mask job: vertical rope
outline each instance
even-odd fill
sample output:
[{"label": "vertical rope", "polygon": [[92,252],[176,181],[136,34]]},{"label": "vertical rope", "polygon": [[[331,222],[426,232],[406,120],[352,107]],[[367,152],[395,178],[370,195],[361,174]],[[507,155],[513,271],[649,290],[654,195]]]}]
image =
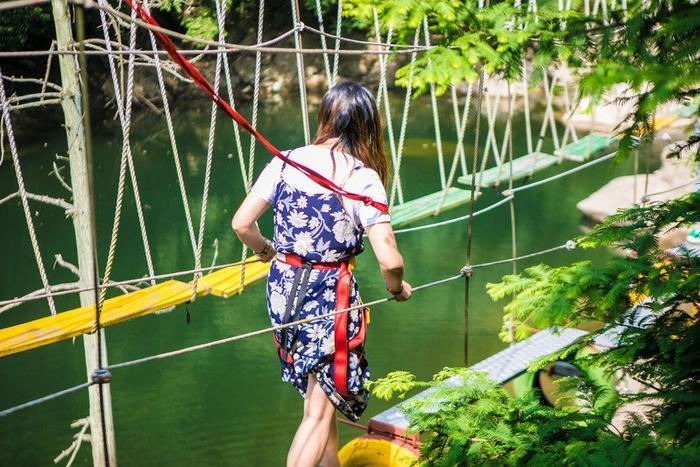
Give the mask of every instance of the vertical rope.
[{"label": "vertical rope", "polygon": [[334,54],[333,61],[332,75],[331,77],[330,86],[334,85],[337,80],[339,64],[339,54],[338,52],[340,48],[340,38],[342,30],[342,0],[337,0],[337,7],[336,30],[336,36],[338,36],[335,40],[334,49],[336,53]]},{"label": "vertical rope", "polygon": [[527,69],[525,60],[523,60],[522,73],[522,80],[524,89],[523,94],[524,116],[525,120],[526,132],[526,137],[527,149],[529,155],[533,152],[532,130],[530,116],[529,93],[529,82],[527,73]]},{"label": "vertical rope", "polygon": [[[469,82],[461,123],[458,119],[459,111],[456,101],[456,92],[453,86],[453,111],[455,115],[457,131],[457,142],[445,188],[443,190],[440,201],[433,213],[433,215],[439,214],[444,204],[449,189],[453,183],[458,161],[464,159],[464,149],[463,140],[469,114],[468,112],[471,101],[473,83]],[[460,158],[460,152],[463,157]]]},{"label": "vertical rope", "polygon": [[[332,85],[332,76],[328,54],[327,49],[327,45],[325,36],[321,33],[320,38],[321,47],[324,51],[322,56],[323,58],[324,68],[328,83],[329,89]],[[319,28],[319,29],[323,34],[325,31],[323,17],[322,8],[320,0],[315,0],[315,6]]]},{"label": "vertical rope", "polygon": [[[430,88],[431,106],[432,112],[435,135],[440,182],[443,190],[445,189],[446,185],[445,166],[443,158],[443,151],[440,124],[434,83],[430,82]],[[423,17],[423,25],[424,41],[426,46],[430,48],[430,43],[429,30],[427,16]],[[429,57],[428,59],[427,64],[428,70],[432,69],[432,63]]]},{"label": "vertical rope", "polygon": [[[305,70],[302,53],[296,52],[296,58],[297,72],[299,85],[300,99],[302,114],[302,120],[305,144],[310,144],[310,130],[307,99],[305,81]],[[294,41],[295,49],[300,50],[303,46],[300,34],[297,28],[300,23],[300,13],[298,0],[290,0],[292,9],[292,18],[295,28],[294,35]]]},{"label": "vertical rope", "polygon": [[[386,69],[388,62],[388,55],[378,55],[380,77],[379,82],[376,99],[377,105],[384,109],[386,130],[389,142],[389,151],[394,167],[396,163],[396,145],[394,137],[393,124],[391,116],[391,109],[388,96],[387,80],[386,75]],[[382,42],[379,22],[376,7],[373,7],[374,25],[376,38],[377,42]],[[393,31],[391,26],[387,32],[385,43],[390,45]],[[400,197],[403,196],[402,184],[399,178],[397,189]],[[384,50],[389,50],[387,45]]]},{"label": "vertical rope", "polygon": [[[195,256],[195,271],[192,283],[192,289],[190,303],[196,299],[199,278],[202,276],[201,267],[201,260],[205,229],[212,164],[214,147],[216,123],[218,104],[214,100],[211,106],[209,131],[207,147],[207,153],[205,166],[204,183],[200,216],[196,255]],[[224,46],[218,45],[217,49],[214,82],[213,87],[215,92],[218,94],[220,83]],[[225,12],[219,15],[218,21],[219,35],[218,37],[220,45],[224,43],[224,28]]]},{"label": "vertical rope", "polygon": [[[259,103],[259,95],[261,75],[261,67],[262,55],[260,51],[257,51],[255,64],[254,87],[251,124],[255,128],[257,127]],[[248,194],[252,188],[255,159],[256,139],[251,134],[250,143],[247,176],[245,183],[245,190]],[[257,29],[257,45],[261,44],[263,40],[264,12],[265,12],[265,0],[260,0],[259,5],[259,11]],[[247,246],[243,243],[241,254],[240,293],[244,292],[245,276],[246,260],[248,252]]]},{"label": "vertical rope", "polygon": [[[153,56],[163,107],[164,114],[174,160],[178,184],[185,214],[185,218],[193,254],[196,255],[196,244],[187,194],[184,179],[180,162],[180,158],[166,90],[162,71],[162,67],[159,54],[157,52],[157,45],[153,33],[149,30],[148,32],[152,49],[154,52]],[[143,5],[147,12],[150,12],[148,1],[144,0]]]},{"label": "vertical rope", "polygon": [[[484,71],[479,70],[476,116],[475,133],[475,141],[473,153],[473,161],[471,177],[470,200],[468,212],[467,227],[466,262],[466,268],[470,267],[471,263],[471,254],[473,238],[473,220],[474,208],[476,197],[476,177],[480,130],[481,112],[483,93]],[[464,362],[467,367],[469,362],[468,335],[469,311],[470,274],[468,272],[465,276],[464,311]]]},{"label": "vertical rope", "polygon": [[5,127],[11,155],[14,167],[21,203],[35,259],[52,316],[56,314],[56,307],[52,296],[49,282],[46,273],[30,210],[19,158],[18,152],[11,122],[9,104],[6,99],[4,83],[1,69],[0,72],[0,106],[2,109],[2,119]]},{"label": "vertical rope", "polygon": [[[410,107],[413,80],[414,68],[417,53],[414,51],[411,55],[411,59],[409,67],[408,80],[404,102],[403,112],[399,135],[399,140],[397,148],[396,162],[394,166],[394,170],[390,200],[390,207],[394,206],[396,199],[398,181],[400,177],[400,170],[407,126],[408,115]],[[413,45],[415,49],[418,45],[420,34],[420,24],[415,30]],[[404,202],[402,193],[398,193],[399,204]]]},{"label": "vertical rope", "polygon": [[451,99],[453,111],[453,116],[457,133],[458,146],[461,169],[462,169],[462,175],[466,177],[468,176],[468,170],[466,162],[466,154],[463,142],[466,129],[466,121],[472,94],[473,82],[469,82],[463,110],[462,113],[462,118],[460,118],[460,114],[457,93],[455,85],[451,86]]},{"label": "vertical rope", "polygon": [[[511,231],[512,269],[512,274],[517,274],[517,262],[515,259],[517,256],[517,247],[516,224],[514,200],[512,195],[509,203]],[[508,187],[509,193],[513,188],[513,135],[512,130],[508,132],[508,137],[507,142],[508,146],[509,176]],[[513,110],[513,100],[511,97],[511,86],[509,81],[508,86],[509,105],[508,116],[508,120],[507,124],[509,128],[512,126]],[[513,324],[512,313],[507,324],[508,325],[510,346],[514,345]]]},{"label": "vertical rope", "polygon": [[[131,120],[131,106],[126,107],[128,112],[124,112],[120,87],[113,54],[108,54],[108,61],[122,130],[123,138],[122,152],[120,164],[115,211],[105,271],[103,278],[103,283],[108,283],[110,279],[112,270],[118,237],[123,204],[123,198],[125,189],[126,171],[131,150],[130,147],[129,136]],[[134,54],[128,56],[126,96],[126,101],[131,102],[133,95]],[[112,52],[112,48],[106,14],[100,9],[100,18],[105,40],[105,46],[108,52]],[[108,289],[101,289],[100,294],[99,307],[103,304]],[[132,11],[132,20],[136,13]],[[98,0],[102,5],[104,0]],[[132,22],[131,30],[135,28]]]},{"label": "vertical rope", "polygon": [[[244,186],[246,184],[248,175],[246,171],[241,138],[239,125],[235,121],[231,120],[234,133],[234,140],[241,174]],[[231,106],[235,109],[236,106],[228,60],[228,54],[223,59],[224,74],[227,92]],[[218,9],[225,9],[225,3],[217,7],[217,15],[219,14]],[[256,67],[258,62],[257,53],[256,55]],[[260,4],[264,4],[264,0],[262,0]]]}]

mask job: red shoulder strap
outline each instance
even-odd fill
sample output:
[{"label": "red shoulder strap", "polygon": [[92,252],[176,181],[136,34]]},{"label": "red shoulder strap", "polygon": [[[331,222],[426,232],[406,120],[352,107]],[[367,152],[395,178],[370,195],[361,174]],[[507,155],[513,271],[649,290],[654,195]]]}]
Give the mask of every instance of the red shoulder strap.
[{"label": "red shoulder strap", "polygon": [[[168,53],[172,60],[176,62],[180,67],[222,110],[242,127],[251,134],[273,155],[281,159],[288,164],[301,172],[322,187],[349,199],[360,201],[367,205],[372,206],[381,212],[387,214],[388,208],[387,204],[380,203],[367,196],[349,192],[317,172],[303,165],[288,158],[274,146],[261,134],[240,114],[229,105],[226,100],[219,96],[201,72],[181,54],[177,50],[171,39],[164,33],[157,31],[152,31],[160,44]],[[143,21],[155,26],[160,26],[157,22],[142,6],[137,0],[126,0],[127,3]]]}]

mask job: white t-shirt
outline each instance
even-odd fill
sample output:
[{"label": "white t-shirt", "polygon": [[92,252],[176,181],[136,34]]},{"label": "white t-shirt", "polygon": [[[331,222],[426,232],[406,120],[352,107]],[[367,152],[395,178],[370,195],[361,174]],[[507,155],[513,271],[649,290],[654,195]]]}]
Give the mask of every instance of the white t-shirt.
[{"label": "white t-shirt", "polygon": [[[298,162],[328,178],[349,192],[368,196],[378,202],[386,204],[387,199],[386,191],[376,171],[365,166],[352,156],[336,151],[331,156],[330,149],[316,146],[310,145],[293,150],[288,156],[294,161]],[[284,163],[280,158],[274,158],[263,170],[252,188],[251,193],[261,198],[272,205],[277,186],[281,175],[286,183],[300,190],[310,193],[326,193],[330,191],[322,187],[293,167],[287,165],[282,175],[280,173]],[[390,221],[390,215],[382,213],[372,206],[366,206],[363,202],[341,197],[347,212],[351,214],[357,224],[366,227],[377,223]],[[335,175],[333,178],[333,164],[332,157],[335,157]]]}]

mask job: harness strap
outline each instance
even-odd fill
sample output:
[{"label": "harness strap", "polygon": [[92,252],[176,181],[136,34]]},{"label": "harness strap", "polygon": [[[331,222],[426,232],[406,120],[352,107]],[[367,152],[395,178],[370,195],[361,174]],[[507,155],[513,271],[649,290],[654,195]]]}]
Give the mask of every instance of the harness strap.
[{"label": "harness strap", "polygon": [[[347,378],[349,358],[348,352],[349,348],[348,335],[348,317],[347,313],[340,313],[335,315],[334,328],[335,345],[334,360],[334,381],[337,392],[344,397],[348,395],[347,386]],[[350,293],[350,286],[352,275],[345,262],[340,267],[336,290],[336,311],[344,309],[349,307]]]},{"label": "harness strap", "polygon": [[[308,280],[312,269],[322,270],[339,269],[338,279],[336,285],[336,311],[343,310],[349,307],[350,299],[352,274],[348,266],[348,261],[344,261],[325,263],[310,263],[295,255],[289,254],[278,254],[278,260],[297,268],[290,291],[290,297],[287,303],[283,320],[284,325],[292,320],[292,309],[294,309],[297,317],[308,288]],[[335,350],[332,358],[334,366],[334,382],[337,392],[345,398],[349,395],[347,388],[349,352],[362,346],[366,335],[366,316],[363,309],[360,316],[360,326],[358,332],[352,339],[348,339],[348,317],[347,313],[336,314],[334,320],[334,336]],[[292,356],[296,342],[296,326],[283,331],[281,343],[273,336],[281,359],[289,364],[293,364]],[[288,333],[294,335],[293,340],[288,344]]]},{"label": "harness strap", "polygon": [[[388,206],[372,199],[371,197],[350,192],[344,189],[314,170],[290,159],[275,147],[240,114],[229,105],[226,100],[219,96],[217,92],[199,70],[181,54],[177,50],[171,39],[161,31],[152,31],[159,43],[168,53],[172,60],[178,64],[184,73],[188,76],[230,117],[253,136],[274,156],[279,158],[305,175],[323,188],[352,200],[360,201],[367,205],[375,208],[384,214],[388,214]],[[138,0],[125,0],[131,9],[144,21],[154,26],[160,27],[159,23],[142,7]]]},{"label": "harness strap", "polygon": [[[296,270],[282,322],[286,324],[292,321],[292,317],[297,318],[299,317],[304,298],[308,289],[308,284],[312,265],[308,262],[302,262],[301,267]],[[294,352],[297,341],[297,325],[284,330],[282,337],[282,342],[280,347],[281,357],[287,361]],[[294,337],[288,341],[290,334]]]}]

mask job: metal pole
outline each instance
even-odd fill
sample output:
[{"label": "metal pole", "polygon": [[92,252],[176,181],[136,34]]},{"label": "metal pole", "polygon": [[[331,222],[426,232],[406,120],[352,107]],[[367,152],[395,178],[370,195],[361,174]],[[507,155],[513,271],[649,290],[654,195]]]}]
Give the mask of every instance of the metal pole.
[{"label": "metal pole", "polygon": [[[73,219],[79,270],[79,288],[88,290],[80,294],[81,307],[95,305],[94,295],[90,289],[94,284],[93,273],[96,267],[94,255],[95,247],[91,209],[90,175],[88,158],[89,144],[86,138],[86,119],[83,112],[84,107],[79,76],[80,71],[74,58],[69,55],[59,55],[59,61],[63,91],[62,108],[64,113],[71,181],[74,209]],[[116,466],[116,457],[110,389],[108,384],[94,385],[89,388],[90,426],[93,464],[97,466]],[[58,50],[68,50],[74,42],[67,0],[51,0]],[[102,330],[96,333],[83,336],[87,375],[90,377],[95,369],[107,366],[106,341]],[[101,363],[97,361],[98,355],[97,351],[98,339],[102,340]],[[83,89],[87,89],[87,83],[83,82]],[[100,391],[102,391],[102,405],[100,401]],[[85,66],[83,57],[80,65]],[[83,69],[83,78],[87,76]],[[105,444],[99,440],[106,440]]]}]

